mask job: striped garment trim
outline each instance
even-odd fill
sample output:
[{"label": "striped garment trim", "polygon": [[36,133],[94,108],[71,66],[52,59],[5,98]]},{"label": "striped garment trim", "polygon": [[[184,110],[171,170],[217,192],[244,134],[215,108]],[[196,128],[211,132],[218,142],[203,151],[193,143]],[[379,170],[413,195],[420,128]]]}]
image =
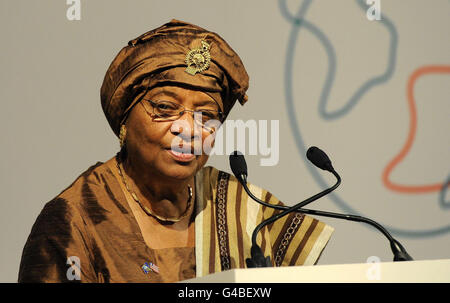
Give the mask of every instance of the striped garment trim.
[{"label": "striped garment trim", "polygon": [[[268,255],[272,255],[272,252],[270,243],[271,242],[266,239],[269,239],[269,230],[267,226],[263,229],[264,235],[262,239],[261,244],[261,248],[266,256]],[[264,191],[264,197],[263,201],[267,203],[269,203],[271,196],[272,196],[270,192]],[[264,217],[262,218],[264,219],[268,218],[266,214],[267,212],[267,208],[266,206],[262,206],[262,213]],[[272,258],[271,261],[273,261]],[[270,224],[269,227],[271,226]]]},{"label": "striped garment trim", "polygon": [[195,256],[196,260],[196,276],[199,277],[203,276],[204,269],[203,268],[204,263],[203,258],[204,258],[203,247],[204,244],[202,231],[203,229],[198,227],[203,226],[203,211],[202,211],[205,207],[205,203],[203,195],[198,193],[203,193],[204,189],[204,185],[203,181],[204,177],[204,170],[200,170],[196,177],[196,197],[195,204],[196,202],[195,233],[195,252],[196,252]]},{"label": "striped garment trim", "polygon": [[196,276],[201,277],[215,272],[220,271],[220,256],[217,243],[218,243],[215,220],[215,204],[213,199],[216,195],[216,188],[212,186],[217,183],[218,170],[207,169],[199,170],[198,174],[203,174],[196,179],[196,186],[199,190],[196,199],[197,203],[196,207],[197,211],[195,221],[196,249],[195,247],[196,261]]},{"label": "striped garment trim", "polygon": [[[243,232],[242,224],[242,220],[231,220],[231,219],[227,221],[228,226],[229,236],[228,238],[229,242],[228,244],[230,252],[230,260],[232,268],[239,268],[243,258],[242,254],[244,241],[242,236]],[[228,184],[228,191],[229,203],[227,203],[227,218],[241,218],[242,214],[241,203],[242,186],[237,182],[233,182],[231,175]]]},{"label": "striped garment trim", "polygon": [[315,243],[310,252],[303,265],[314,265],[319,257],[321,253],[327,244],[334,230],[334,228],[324,224],[324,226],[321,233],[320,234],[317,238]]},{"label": "striped garment trim", "polygon": [[290,245],[296,238],[295,236],[301,225],[304,219],[304,215],[300,213],[294,213],[289,215],[290,217],[287,222],[290,222],[289,225],[285,224],[285,229],[283,229],[283,233],[279,234],[283,236],[278,246],[274,255],[274,264],[280,267],[287,253],[289,256],[289,251],[293,251],[289,249]]},{"label": "striped garment trim", "polygon": [[[211,167],[206,167],[201,170],[203,175],[196,180],[197,198],[197,210],[195,223],[196,245],[196,269],[197,277],[224,270],[228,267],[222,265],[220,252],[227,252],[230,268],[246,268],[245,260],[250,257],[251,237],[255,227],[264,219],[280,211],[262,206],[250,198],[235,177]],[[281,243],[285,244],[279,259],[281,266],[311,264],[316,262],[327,243],[334,229],[324,223],[304,214],[292,213],[263,228],[258,234],[257,242],[263,250],[265,255],[270,257],[273,264]],[[218,188],[221,178],[227,179],[226,190],[224,194],[226,198],[224,219],[220,220],[217,200]],[[249,183],[250,190],[259,198],[271,204],[283,204],[268,191]],[[221,228],[227,232],[226,243],[222,242],[222,249],[220,243],[220,234],[218,228],[224,222],[226,226]],[[286,238],[289,234],[293,235]]]},{"label": "striped garment trim", "polygon": [[205,263],[209,265],[207,273],[208,274],[221,271],[220,255],[219,246],[219,240],[215,231],[217,230],[215,215],[215,210],[216,206],[214,197],[218,196],[217,195],[217,185],[218,181],[219,171],[211,168],[211,176],[209,180],[204,180],[205,184],[212,182],[209,187],[210,192],[212,192],[212,195],[208,195],[208,203],[207,207],[209,216],[209,220],[205,223],[207,224],[204,229],[203,233],[208,240],[209,238],[209,242],[207,242],[207,246],[209,249],[209,258],[204,260]]},{"label": "striped garment trim", "polygon": [[322,231],[325,225],[317,220],[313,219],[301,243],[295,253],[292,259],[296,263],[293,265],[304,265],[307,258],[310,253],[315,242]]},{"label": "striped garment trim", "polygon": [[[238,268],[245,267],[245,260],[246,256],[245,252],[247,248],[246,249],[245,243],[248,243],[248,235],[244,231],[244,227],[242,220],[236,220],[236,231],[235,235],[237,246],[231,246],[232,248],[236,247],[237,251],[233,248],[231,251],[232,256],[236,256],[236,262],[235,267]],[[236,197],[235,201],[236,205],[236,218],[241,218],[246,217],[246,210],[245,203],[243,203],[242,196],[244,190],[241,184],[232,182],[228,184],[230,187],[236,184]],[[234,190],[230,188],[230,192]]]},{"label": "striped garment trim", "polygon": [[[229,175],[224,173],[225,172],[220,172],[218,177],[219,181],[217,185],[216,205],[215,210],[217,230],[217,235],[219,242],[219,247],[221,266],[222,271],[226,270],[231,269],[230,249],[229,242],[229,226],[232,227],[233,225],[228,224],[228,218],[227,214],[232,207],[227,207],[228,194],[228,183]],[[235,218],[235,214],[228,214]],[[235,232],[233,229],[231,232]]]},{"label": "striped garment trim", "polygon": [[318,226],[317,225],[319,221],[311,217],[305,216],[305,217],[297,233],[297,237],[293,240],[291,244],[291,249],[287,253],[285,257],[285,266],[303,265],[304,259],[307,255],[309,253],[308,244],[311,239],[311,235]]},{"label": "striped garment trim", "polygon": [[[246,232],[251,242],[252,235],[255,228],[261,221],[262,214],[260,211],[261,205],[256,202],[250,197],[246,194],[247,199],[246,200],[247,209]],[[257,197],[262,200],[262,189],[251,184],[249,186],[250,191]],[[257,243],[260,244],[261,242],[261,237],[260,232],[257,237]]]}]

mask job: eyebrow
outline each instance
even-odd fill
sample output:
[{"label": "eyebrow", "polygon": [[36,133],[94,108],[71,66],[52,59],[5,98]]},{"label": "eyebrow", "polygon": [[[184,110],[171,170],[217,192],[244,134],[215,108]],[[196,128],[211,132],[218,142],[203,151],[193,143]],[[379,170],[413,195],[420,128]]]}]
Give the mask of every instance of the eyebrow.
[{"label": "eyebrow", "polygon": [[[163,90],[162,90],[153,95],[150,99],[154,98],[157,96],[162,95],[166,95],[178,100],[179,96],[179,95],[171,91]],[[204,105],[209,104],[216,106],[220,109],[218,110],[221,111],[220,107],[215,101],[211,100],[203,100],[195,103],[196,106],[200,106]]]},{"label": "eyebrow", "polygon": [[159,95],[163,95],[161,94],[167,95],[176,99],[178,99],[178,94],[175,93],[170,91],[169,91],[164,90],[160,91],[153,95],[151,98],[153,98]]}]

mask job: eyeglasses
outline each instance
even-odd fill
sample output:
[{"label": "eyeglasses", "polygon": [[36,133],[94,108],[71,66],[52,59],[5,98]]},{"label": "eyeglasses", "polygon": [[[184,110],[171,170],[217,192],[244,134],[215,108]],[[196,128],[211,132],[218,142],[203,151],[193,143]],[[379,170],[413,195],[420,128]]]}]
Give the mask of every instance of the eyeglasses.
[{"label": "eyeglasses", "polygon": [[[147,113],[152,117],[154,121],[173,121],[177,120],[184,115],[185,112],[189,112],[193,113],[194,119],[198,123],[208,131],[216,131],[222,120],[223,116],[223,112],[216,110],[205,109],[193,110],[187,110],[184,106],[174,102],[168,101],[157,101],[157,102],[147,99],[143,99],[141,103]],[[153,116],[150,114],[145,105],[145,103],[149,103],[153,108]]]}]

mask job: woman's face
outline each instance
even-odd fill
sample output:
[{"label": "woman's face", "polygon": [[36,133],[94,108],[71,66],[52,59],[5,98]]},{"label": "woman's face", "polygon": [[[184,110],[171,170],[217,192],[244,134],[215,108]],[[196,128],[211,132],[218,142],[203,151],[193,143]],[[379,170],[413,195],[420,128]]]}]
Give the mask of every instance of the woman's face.
[{"label": "woman's face", "polygon": [[[133,107],[126,122],[126,146],[128,159],[134,167],[151,169],[152,174],[165,178],[185,179],[191,177],[204,166],[208,159],[208,155],[204,153],[202,148],[200,152],[198,148],[203,146],[205,139],[212,134],[198,124],[194,122],[193,112],[186,112],[175,121],[154,121],[159,119],[153,115],[153,107],[146,99],[154,102],[169,101],[182,105],[187,110],[220,110],[218,104],[208,95],[201,91],[187,89],[175,86],[164,86],[155,88],[147,92],[141,101]],[[208,142],[213,142],[214,137],[209,137]]]}]

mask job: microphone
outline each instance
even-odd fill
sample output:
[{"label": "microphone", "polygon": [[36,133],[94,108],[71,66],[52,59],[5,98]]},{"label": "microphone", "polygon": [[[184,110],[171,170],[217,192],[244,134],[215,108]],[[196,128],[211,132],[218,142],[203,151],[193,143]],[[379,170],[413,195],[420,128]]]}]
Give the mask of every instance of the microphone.
[{"label": "microphone", "polygon": [[[259,199],[252,194],[249,190],[247,184],[247,167],[245,159],[242,153],[238,151],[234,151],[229,157],[230,165],[233,173],[238,180],[243,186],[247,193],[247,194],[251,196],[253,200],[258,201]],[[248,258],[246,261],[248,268],[257,267],[271,267],[270,257],[265,257],[261,249],[256,243],[256,241],[253,241],[253,236],[252,239],[251,255],[252,257],[250,262]],[[262,201],[264,205],[271,207],[272,205]]]},{"label": "microphone", "polygon": [[313,163],[315,166],[327,171],[332,172],[334,169],[332,165],[331,161],[327,155],[320,149],[317,147],[313,146],[308,149],[306,155],[309,161]]},{"label": "microphone", "polygon": [[233,173],[236,177],[241,183],[246,183],[247,173],[247,167],[245,159],[242,153],[238,151],[234,151],[229,157],[230,165]]},{"label": "microphone", "polygon": [[[298,205],[321,194],[320,193],[294,206],[297,212],[319,216],[322,216],[364,223],[371,225],[383,233],[389,241],[391,249],[394,255],[394,261],[409,261],[413,259],[407,252],[400,242],[393,238],[387,230],[380,224],[370,219],[364,217],[347,214],[342,214],[317,210],[303,209],[296,209]],[[281,210],[288,210],[292,207],[277,205],[272,205],[261,200],[251,193],[246,183],[247,173],[247,167],[242,153],[238,152],[234,152],[230,158],[230,165],[237,179],[243,186],[249,196],[257,202],[268,207]],[[313,146],[308,149],[307,154],[307,158],[316,166],[324,170],[332,172],[339,181],[334,186],[324,191],[329,193],[339,185],[341,180],[339,176],[335,171],[328,156],[323,151],[318,148]],[[265,261],[263,252],[256,243],[256,236],[257,228],[265,222],[262,222],[255,230],[252,236],[252,247],[251,251],[252,259],[247,259],[247,267],[262,267],[271,266],[269,257],[265,258],[269,261]],[[233,167],[237,167],[239,162],[240,167],[245,167],[245,170],[233,170]],[[235,171],[240,173],[236,175]],[[272,217],[265,221],[274,218]]]},{"label": "microphone", "polygon": [[230,165],[236,177],[243,186],[248,195],[254,200],[259,203],[266,206],[283,210],[282,212],[267,219],[260,223],[254,230],[252,236],[251,259],[246,259],[247,267],[271,267],[270,257],[265,257],[261,249],[256,242],[257,233],[265,226],[272,223],[282,217],[290,213],[298,210],[302,207],[320,198],[334,190],[341,184],[341,178],[333,168],[332,170],[331,161],[326,161],[320,153],[316,153],[315,159],[329,163],[326,167],[334,174],[337,179],[336,184],[329,188],[291,207],[277,206],[262,201],[251,193],[246,183],[247,171],[244,156],[239,151],[235,151],[230,156]]},{"label": "microphone", "polygon": [[[323,216],[327,216],[336,218],[340,218],[352,221],[361,222],[369,224],[373,226],[383,233],[388,239],[390,243],[391,249],[394,255],[394,261],[406,261],[413,260],[411,256],[407,253],[403,246],[397,240],[393,238],[387,230],[381,225],[374,221],[370,219],[359,216],[349,215],[342,215],[333,213],[321,212],[321,214],[317,213],[315,215]],[[331,161],[327,155],[320,148],[313,146],[308,149],[306,154],[307,158],[317,167],[332,172],[334,171]],[[311,215],[318,211],[310,211]]]}]

